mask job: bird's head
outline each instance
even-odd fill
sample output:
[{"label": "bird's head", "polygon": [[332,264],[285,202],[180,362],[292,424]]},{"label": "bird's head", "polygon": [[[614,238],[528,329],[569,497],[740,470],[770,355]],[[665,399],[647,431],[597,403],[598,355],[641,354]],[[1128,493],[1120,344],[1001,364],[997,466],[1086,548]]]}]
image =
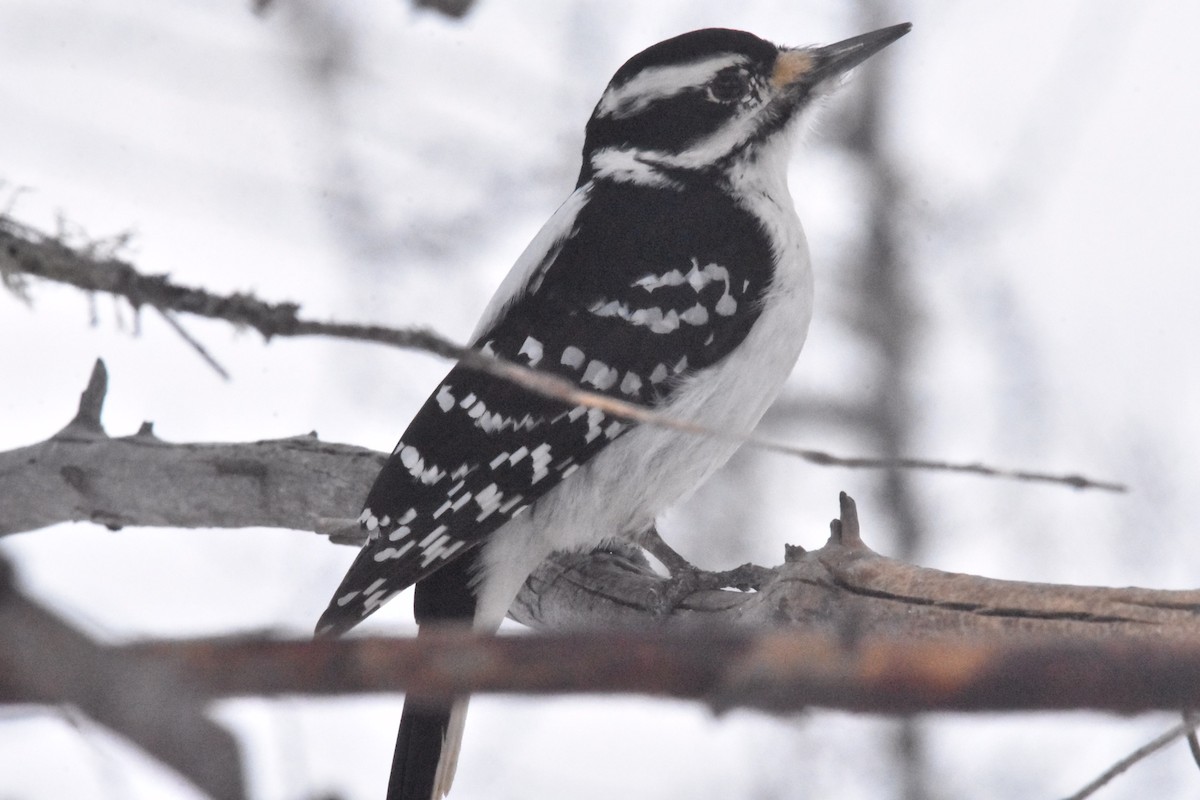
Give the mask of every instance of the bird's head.
[{"label": "bird's head", "polygon": [[902,23],[824,47],[782,48],[749,33],[726,29],[707,29],[690,32],[658,43],[629,59],[614,75],[588,122],[579,185],[595,177],[646,184],[667,185],[724,169],[732,162],[782,132],[812,101],[837,84],[848,71],[909,31],[911,25]]}]

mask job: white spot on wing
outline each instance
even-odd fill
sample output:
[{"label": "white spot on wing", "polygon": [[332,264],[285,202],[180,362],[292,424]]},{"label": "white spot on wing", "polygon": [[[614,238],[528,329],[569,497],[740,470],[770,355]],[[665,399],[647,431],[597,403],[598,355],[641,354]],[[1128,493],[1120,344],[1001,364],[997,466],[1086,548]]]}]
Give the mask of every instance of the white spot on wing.
[{"label": "white spot on wing", "polygon": [[[415,543],[410,541],[398,548],[385,548],[373,556],[376,562],[399,559],[406,553],[413,548]],[[376,605],[382,600],[376,599],[374,603]],[[368,601],[368,607],[372,607],[369,600]],[[369,594],[367,591],[363,594]]]},{"label": "white spot on wing", "polygon": [[589,307],[589,311],[595,315],[601,317],[621,316],[626,319],[629,312],[627,307],[617,300],[613,300],[606,303],[602,300],[598,300],[593,305]]},{"label": "white spot on wing", "polygon": [[548,469],[551,459],[551,446],[547,443],[542,443],[530,453],[532,465],[532,478],[531,483],[535,484],[548,475]]},{"label": "white spot on wing", "polygon": [[481,510],[479,515],[476,517],[476,521],[482,521],[492,514],[497,508],[503,498],[503,494],[498,488],[496,484],[492,483],[484,489],[476,494],[475,499]]},{"label": "white spot on wing", "polygon": [[598,360],[593,360],[589,362],[582,378],[582,383],[589,383],[601,391],[609,389],[616,383],[618,376],[617,370]]},{"label": "white spot on wing", "polygon": [[673,269],[660,275],[648,274],[634,281],[630,287],[640,287],[644,289],[649,293],[659,288],[682,285],[686,280],[684,274],[678,269]]},{"label": "white spot on wing", "polygon": [[452,408],[455,402],[455,398],[451,392],[449,385],[443,384],[439,389],[435,399],[442,411],[447,412]]},{"label": "white spot on wing", "polygon": [[564,350],[561,357],[561,364],[575,368],[581,367],[585,360],[585,354],[579,348],[572,346],[567,346]]},{"label": "white spot on wing", "polygon": [[442,554],[447,544],[450,540],[450,537],[446,535],[441,535],[429,545],[424,548],[422,552],[422,561],[421,566],[425,568],[435,558]]},{"label": "white spot on wing", "polygon": [[364,598],[361,614],[365,616],[388,600],[396,592],[389,592],[383,589],[381,589]]},{"label": "white spot on wing", "polygon": [[595,408],[589,408],[587,412],[587,421],[589,428],[585,436],[585,442],[590,443],[600,435],[602,431],[600,424],[605,418],[604,412]]},{"label": "white spot on wing", "polygon": [[432,542],[447,531],[448,529],[446,525],[439,525],[418,543],[421,548],[427,548],[430,544]]},{"label": "white spot on wing", "polygon": [[530,367],[535,366],[539,363],[543,356],[543,347],[542,342],[528,335],[517,354],[528,356]]},{"label": "white spot on wing", "polygon": [[674,331],[679,328],[679,314],[673,309],[669,309],[659,320],[650,324],[650,330],[655,333],[669,333]]},{"label": "white spot on wing", "polygon": [[634,325],[652,327],[656,324],[661,322],[663,314],[661,309],[657,307],[650,307],[646,308],[640,308],[632,312],[629,317],[629,322]]},{"label": "white spot on wing", "polygon": [[709,319],[708,311],[701,304],[697,303],[685,311],[680,316],[681,320],[695,326],[705,325]]},{"label": "white spot on wing", "polygon": [[639,376],[632,372],[627,371],[620,385],[620,391],[629,395],[637,395],[643,384],[642,380]]}]

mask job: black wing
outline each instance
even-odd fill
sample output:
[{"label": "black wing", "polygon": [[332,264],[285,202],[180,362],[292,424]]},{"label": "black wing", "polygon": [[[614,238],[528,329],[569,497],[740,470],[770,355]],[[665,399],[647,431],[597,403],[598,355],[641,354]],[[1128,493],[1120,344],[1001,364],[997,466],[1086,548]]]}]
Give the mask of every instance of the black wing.
[{"label": "black wing", "polygon": [[[475,344],[500,356],[566,377],[588,389],[653,407],[669,399],[682,377],[722,360],[741,343],[760,312],[760,301],[770,282],[774,256],[757,220],[722,193],[596,184],[576,218],[574,226]],[[371,535],[318,623],[319,632],[341,632],[355,625],[393,595],[484,542],[487,535],[519,513],[632,427],[595,409],[566,404],[527,392],[507,382],[460,366],[452,370],[413,419],[370,491],[361,521]]]}]

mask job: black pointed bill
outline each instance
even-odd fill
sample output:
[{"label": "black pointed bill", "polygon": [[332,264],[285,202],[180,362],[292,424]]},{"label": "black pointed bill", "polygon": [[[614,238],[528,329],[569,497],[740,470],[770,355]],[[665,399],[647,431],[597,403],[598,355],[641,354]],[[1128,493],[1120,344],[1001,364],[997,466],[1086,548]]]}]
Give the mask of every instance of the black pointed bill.
[{"label": "black pointed bill", "polygon": [[771,81],[779,88],[800,85],[813,86],[833,77],[846,73],[910,31],[911,23],[904,23],[864,34],[826,46],[785,50],[777,58]]}]

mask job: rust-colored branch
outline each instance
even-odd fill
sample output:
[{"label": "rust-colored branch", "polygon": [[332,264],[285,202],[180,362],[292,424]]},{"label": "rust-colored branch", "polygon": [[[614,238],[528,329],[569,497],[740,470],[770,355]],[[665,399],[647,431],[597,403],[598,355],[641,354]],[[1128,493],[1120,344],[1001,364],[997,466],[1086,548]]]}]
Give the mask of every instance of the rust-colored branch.
[{"label": "rust-colored branch", "polygon": [[746,707],[782,713],[815,706],[887,713],[924,711],[1094,709],[1126,713],[1200,706],[1200,641],[1157,641],[1142,636],[1072,641],[1010,636],[993,641],[923,639],[904,636],[866,636],[852,642],[806,632],[705,627],[688,630],[673,629],[577,632],[494,638],[463,631],[435,632],[417,639],[355,639],[331,641],[202,640],[126,646],[120,652],[150,670],[166,667],[186,673],[195,690],[210,697],[404,691],[432,697],[485,692],[541,694],[630,692],[702,700],[717,708]]}]

